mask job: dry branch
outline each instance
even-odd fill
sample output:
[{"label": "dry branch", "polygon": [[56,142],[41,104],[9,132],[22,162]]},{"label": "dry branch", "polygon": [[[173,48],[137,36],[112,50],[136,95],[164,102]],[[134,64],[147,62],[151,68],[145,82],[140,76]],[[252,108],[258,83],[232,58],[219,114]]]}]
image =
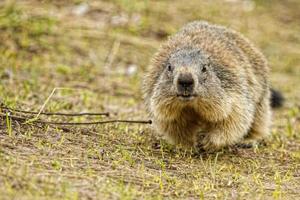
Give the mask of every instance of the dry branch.
[{"label": "dry branch", "polygon": [[[41,112],[40,115],[48,115],[67,116],[103,116],[103,115],[108,117],[111,114],[108,112],[92,113],[88,112],[76,113],[68,113],[52,112]],[[22,113],[26,114],[30,114],[35,115],[33,114],[38,114],[38,112],[28,111],[17,109],[10,108],[5,106],[0,106],[0,108],[8,111]]]},{"label": "dry branch", "polygon": [[[29,122],[34,123],[48,124],[55,125],[66,125],[70,126],[81,125],[94,125],[112,123],[133,123],[146,124],[150,124],[152,123],[151,120],[125,120],[117,119],[114,119],[110,120],[99,121],[89,122],[56,122],[40,120],[34,120]],[[19,116],[12,115],[8,115],[4,113],[0,113],[0,117],[2,118],[6,118],[8,117],[13,120],[25,122],[31,119],[28,118]]]}]

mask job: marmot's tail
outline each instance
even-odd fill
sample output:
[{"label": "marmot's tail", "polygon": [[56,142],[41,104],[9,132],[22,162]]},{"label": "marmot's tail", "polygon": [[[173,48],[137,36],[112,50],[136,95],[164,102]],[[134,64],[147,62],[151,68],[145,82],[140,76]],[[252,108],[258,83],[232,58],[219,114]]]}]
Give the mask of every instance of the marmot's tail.
[{"label": "marmot's tail", "polygon": [[271,89],[271,107],[273,108],[277,108],[282,106],[284,102],[284,98],[282,94],[283,93],[281,93],[278,91],[272,88]]}]

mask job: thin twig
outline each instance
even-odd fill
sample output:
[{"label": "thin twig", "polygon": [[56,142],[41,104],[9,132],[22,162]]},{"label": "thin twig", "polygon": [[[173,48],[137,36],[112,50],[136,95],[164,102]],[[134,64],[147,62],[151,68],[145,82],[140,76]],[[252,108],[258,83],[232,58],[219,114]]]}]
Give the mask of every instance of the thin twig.
[{"label": "thin twig", "polygon": [[[91,122],[54,122],[50,121],[38,120],[31,121],[31,123],[51,124],[54,125],[70,125],[68,126],[77,125],[93,125],[111,123],[133,123],[146,124],[150,124],[153,122],[150,120],[124,120],[116,119],[114,120],[97,121]],[[28,121],[29,119],[25,117],[18,116],[12,115],[8,115],[8,117],[14,120],[24,121]],[[6,118],[7,116],[6,114],[2,113],[0,113],[0,117],[2,118]]]},{"label": "thin twig", "polygon": [[44,102],[36,116],[34,118],[28,119],[29,120],[25,122],[28,123],[38,120],[39,117],[42,112],[49,101],[54,94],[56,90],[78,90],[73,88],[56,87],[55,87],[47,98],[45,102]]},{"label": "thin twig", "polygon": [[[51,112],[41,112],[40,115],[49,115],[66,116],[100,116],[104,115],[108,117],[110,114],[109,112],[93,113],[88,112],[76,113],[67,113]],[[0,106],[1,109],[6,109],[4,110],[15,112],[27,114],[38,114],[38,112],[28,111],[17,109],[10,108],[5,106]]]},{"label": "thin twig", "polygon": [[62,89],[66,90],[64,89],[73,90],[75,89],[69,88],[56,87],[56,89],[55,87],[47,98],[43,105],[41,107],[35,118],[32,120],[38,119],[40,114],[41,114],[47,104],[51,98],[54,94],[56,90],[64,90]]}]

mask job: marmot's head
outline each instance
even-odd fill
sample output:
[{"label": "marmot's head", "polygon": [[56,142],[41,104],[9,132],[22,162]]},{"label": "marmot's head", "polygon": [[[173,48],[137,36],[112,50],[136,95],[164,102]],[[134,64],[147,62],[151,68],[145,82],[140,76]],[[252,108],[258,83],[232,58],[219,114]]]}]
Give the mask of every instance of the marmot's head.
[{"label": "marmot's head", "polygon": [[160,92],[160,95],[165,97],[184,102],[188,102],[196,99],[203,98],[208,98],[213,94],[217,95],[222,89],[221,82],[215,69],[216,67],[208,54],[198,49],[187,48],[183,48],[170,54],[168,58],[163,65],[163,70],[158,79],[156,84],[155,93]]},{"label": "marmot's head", "polygon": [[152,68],[146,76],[144,83],[144,95],[147,106],[151,114],[162,119],[174,119],[181,115],[181,109],[192,109],[197,112],[207,115],[213,115],[214,119],[225,116],[230,112],[231,108],[232,97],[229,92],[233,90],[239,91],[243,84],[239,84],[243,77],[242,73],[236,73],[235,62],[234,65],[227,64],[221,56],[196,47],[193,48],[189,47],[185,48],[181,47],[176,50],[168,49],[163,49],[154,57]]}]

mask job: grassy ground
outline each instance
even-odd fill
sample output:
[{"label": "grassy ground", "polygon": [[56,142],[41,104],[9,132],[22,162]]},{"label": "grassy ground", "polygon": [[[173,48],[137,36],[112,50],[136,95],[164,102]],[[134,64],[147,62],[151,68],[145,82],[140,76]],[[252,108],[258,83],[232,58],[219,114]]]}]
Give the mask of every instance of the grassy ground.
[{"label": "grassy ground", "polygon": [[[110,124],[98,126],[58,128],[51,126],[38,126],[0,119],[0,199],[184,199],[300,199],[300,193],[300,23],[300,1],[294,0],[240,1],[204,1],[192,0],[188,1],[112,0],[91,1],[87,4],[80,0],[46,0],[42,1],[26,0],[0,1],[0,102],[12,107],[28,110],[38,110],[54,88],[59,87],[70,88],[57,91],[46,106],[44,111],[59,112],[96,112],[107,111],[113,114],[109,118],[130,119],[147,119],[140,93],[140,82],[150,58],[163,41],[185,23],[192,20],[203,19],[231,27],[243,33],[258,45],[267,57],[272,67],[272,85],[283,92],[287,100],[284,108],[274,111],[274,123],[271,136],[266,146],[255,149],[228,149],[212,154],[197,155],[191,152],[185,152],[168,145],[154,136],[148,125],[126,124]],[[43,117],[42,119],[61,121],[73,121],[77,122],[106,119],[98,117],[80,117],[69,119],[62,117]]]}]

